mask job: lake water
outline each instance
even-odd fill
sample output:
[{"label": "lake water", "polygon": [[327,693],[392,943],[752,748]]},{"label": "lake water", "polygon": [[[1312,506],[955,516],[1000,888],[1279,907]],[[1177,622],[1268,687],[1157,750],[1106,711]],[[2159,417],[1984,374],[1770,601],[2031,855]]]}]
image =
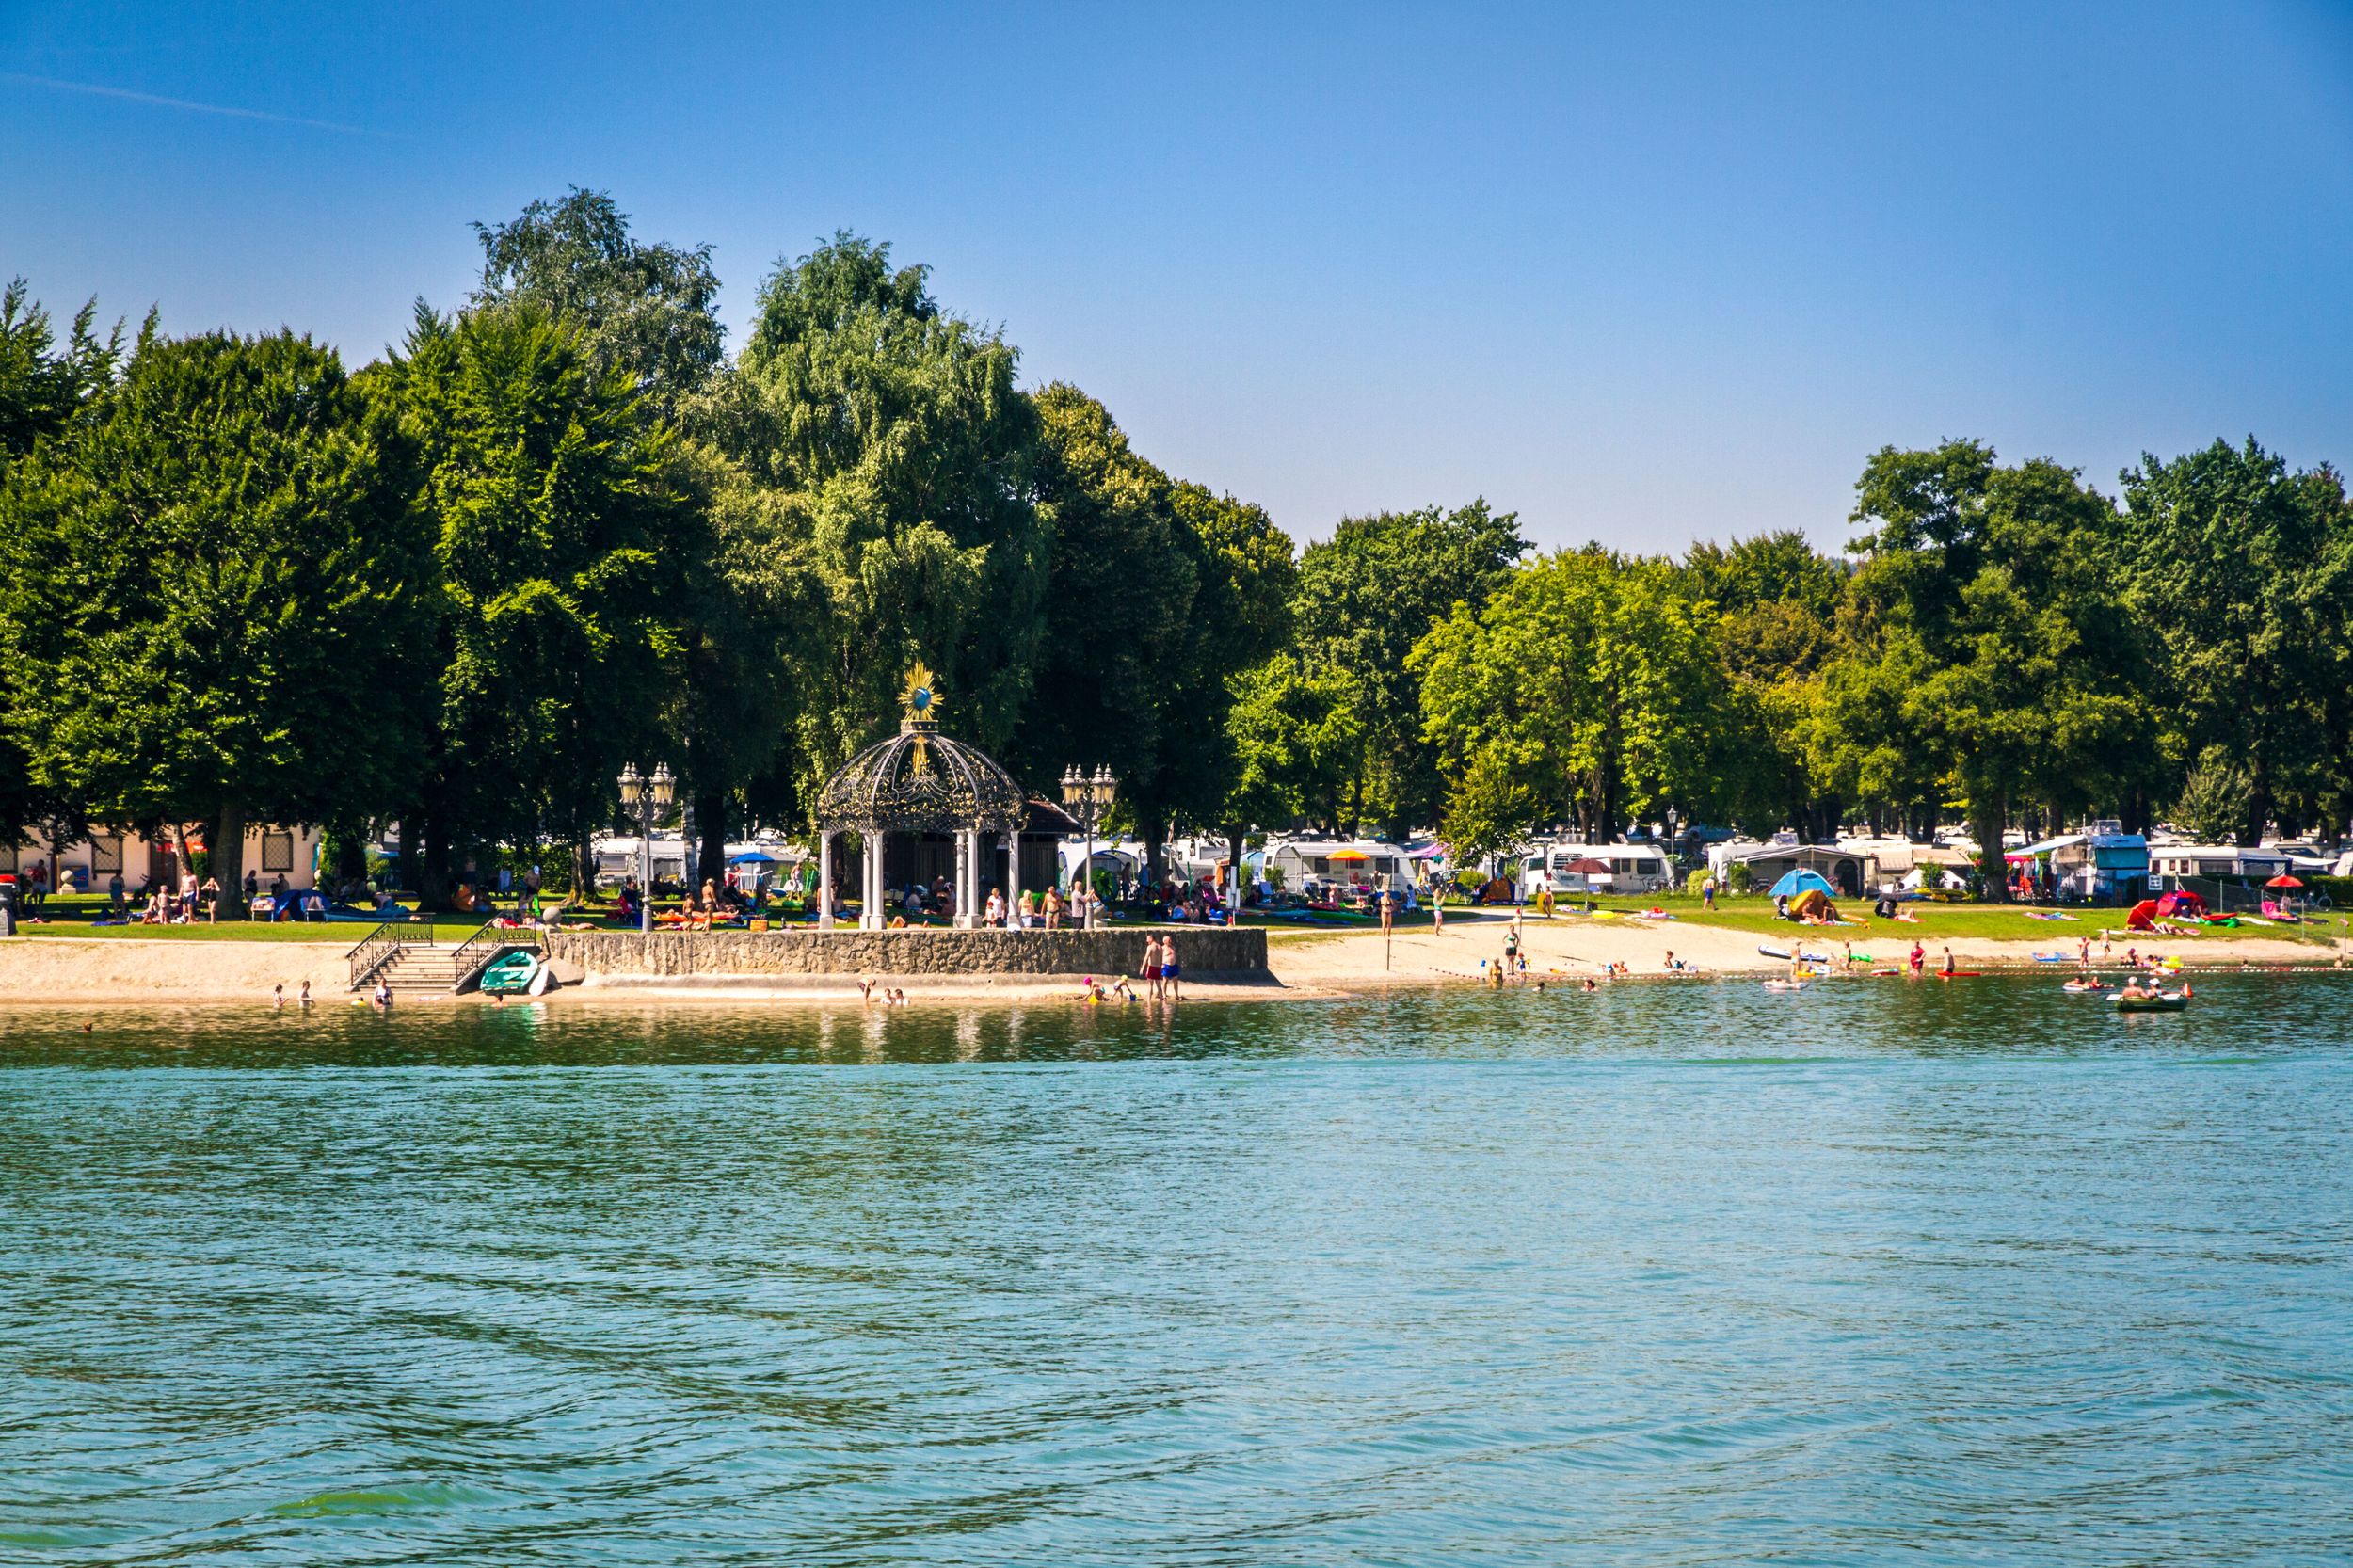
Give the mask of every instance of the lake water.
[{"label": "lake water", "polygon": [[2036,979],[1821,985],[1793,996],[1735,983],[1177,1008],[804,1011],[555,1008],[0,1014],[0,1562],[180,1563],[1815,1564],[2342,1563],[2353,1553],[2353,976],[2212,980],[2188,1016],[2121,1017]]}]

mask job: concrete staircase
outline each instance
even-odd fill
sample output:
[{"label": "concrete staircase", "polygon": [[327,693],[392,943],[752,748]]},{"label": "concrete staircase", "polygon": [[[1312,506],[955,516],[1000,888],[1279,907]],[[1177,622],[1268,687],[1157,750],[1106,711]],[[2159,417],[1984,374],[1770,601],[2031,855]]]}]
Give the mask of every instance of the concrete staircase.
[{"label": "concrete staircase", "polygon": [[456,948],[405,947],[377,970],[377,975],[396,996],[425,993],[451,994],[507,950],[504,947],[462,952]]},{"label": "concrete staircase", "polygon": [[442,946],[428,939],[412,941],[399,921],[379,927],[350,952],[352,989],[373,988],[380,980],[393,994],[453,994],[472,982],[486,968],[511,952],[539,950],[539,940],[529,931],[496,931],[487,928],[456,946]]}]

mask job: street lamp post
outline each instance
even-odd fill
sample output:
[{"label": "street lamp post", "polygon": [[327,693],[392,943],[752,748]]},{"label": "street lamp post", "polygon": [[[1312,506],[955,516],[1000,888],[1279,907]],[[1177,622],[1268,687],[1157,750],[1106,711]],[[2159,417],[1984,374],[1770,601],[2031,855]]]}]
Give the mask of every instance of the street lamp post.
[{"label": "street lamp post", "polygon": [[1096,900],[1094,894],[1092,875],[1096,828],[1116,800],[1117,780],[1107,766],[1099,766],[1091,776],[1074,765],[1066,769],[1062,780],[1064,805],[1080,824],[1085,835],[1085,856],[1081,871],[1081,885],[1086,894],[1084,927],[1094,927]]},{"label": "street lamp post", "polygon": [[652,829],[658,816],[665,813],[675,798],[675,778],[665,764],[657,764],[650,777],[641,775],[633,763],[626,765],[616,780],[622,803],[638,821],[640,843],[639,859],[641,874],[640,934],[651,933],[651,887],[653,879]]}]

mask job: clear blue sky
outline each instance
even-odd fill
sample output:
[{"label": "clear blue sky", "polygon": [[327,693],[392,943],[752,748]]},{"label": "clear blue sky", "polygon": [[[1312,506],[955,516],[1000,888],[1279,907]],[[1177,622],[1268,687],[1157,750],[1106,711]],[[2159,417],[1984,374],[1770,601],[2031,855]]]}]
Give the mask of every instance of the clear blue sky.
[{"label": "clear blue sky", "polygon": [[1651,550],[1791,524],[1839,544],[1853,477],[1869,450],[1966,434],[2080,467],[2106,488],[2134,457],[2254,433],[2298,463],[2353,464],[2353,5],[2314,3],[1582,7],[641,6],[454,7],[61,5],[6,0],[0,26],[0,273],[24,273],[45,301],[162,313],[168,329],[298,328],[365,361],[402,332],[412,299],[458,300],[478,255],[468,227],[577,184],[611,191],[646,236],[713,244],[735,336],[761,275],[840,227],[890,241],[956,311],[1005,326],[1032,383],[1068,378],[1105,400],[1144,453],[1174,472],[1261,502],[1303,539],[1353,512],[1489,496],[1547,545],[1590,539]]}]

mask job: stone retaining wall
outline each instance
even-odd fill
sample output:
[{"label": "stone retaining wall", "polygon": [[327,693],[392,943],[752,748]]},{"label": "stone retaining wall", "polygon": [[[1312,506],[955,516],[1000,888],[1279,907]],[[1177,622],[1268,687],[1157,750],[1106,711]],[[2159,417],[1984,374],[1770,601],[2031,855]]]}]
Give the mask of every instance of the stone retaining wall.
[{"label": "stone retaining wall", "polygon": [[875,931],[843,930],[553,933],[545,939],[548,956],[593,975],[618,976],[1034,976],[1132,974],[1140,965],[1146,936],[1176,936],[1179,963],[1188,978],[1260,981],[1270,979],[1266,933],[1261,930],[1184,929],[1019,932],[931,928]]}]

